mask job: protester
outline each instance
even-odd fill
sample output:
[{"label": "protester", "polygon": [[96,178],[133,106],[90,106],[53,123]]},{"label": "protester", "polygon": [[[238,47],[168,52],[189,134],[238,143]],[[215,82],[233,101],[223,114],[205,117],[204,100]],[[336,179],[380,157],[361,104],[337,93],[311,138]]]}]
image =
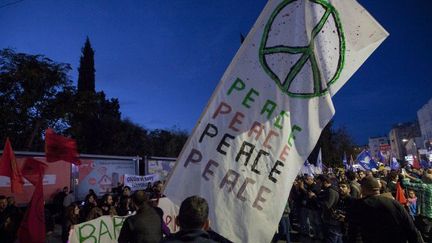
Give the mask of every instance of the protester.
[{"label": "protester", "polygon": [[75,202],[75,199],[74,192],[75,191],[71,190],[70,191],[66,193],[66,195],[63,200],[63,207],[65,208],[69,206],[70,205]]},{"label": "protester", "polygon": [[347,242],[348,224],[346,217],[347,216],[347,212],[351,207],[355,199],[351,196],[349,183],[343,181],[339,183],[339,200],[336,206],[336,211],[335,209],[334,215],[335,219],[339,221],[341,224],[341,229],[343,242]]},{"label": "protester", "polygon": [[54,217],[57,219],[61,220],[63,215],[64,207],[63,205],[64,199],[69,191],[69,189],[66,185],[65,187],[55,195],[53,199],[54,209]]},{"label": "protester", "polygon": [[83,220],[87,219],[89,215],[93,208],[97,207],[97,199],[94,194],[89,194],[85,197],[84,204],[81,210],[80,209],[81,219]]},{"label": "protester", "polygon": [[72,226],[79,223],[80,214],[80,210],[77,204],[73,203],[66,208],[66,210],[65,215],[62,226],[62,242],[66,243],[68,240],[69,232]]},{"label": "protester", "polygon": [[408,202],[407,204],[409,211],[410,214],[413,218],[414,219],[417,213],[417,198],[415,194],[414,190],[408,190],[408,199],[407,197]]},{"label": "protester", "polygon": [[115,208],[113,205],[113,200],[112,195],[108,194],[105,194],[102,199],[102,201],[99,207],[93,207],[89,213],[87,217],[87,220],[91,220],[99,217],[105,215],[112,215],[110,216],[117,215],[117,213]]},{"label": "protester", "polygon": [[118,206],[116,210],[119,216],[125,216],[131,214],[134,210],[135,212],[135,208],[133,207],[131,197],[127,196],[123,196],[120,200],[119,206]]},{"label": "protester", "polygon": [[382,243],[386,242],[393,243],[418,243],[423,242],[410,216],[404,208],[395,200],[380,196],[380,183],[374,178],[370,176],[364,178],[361,182],[361,191],[363,198],[354,202],[347,215],[349,224],[348,242],[356,242],[357,233],[359,233],[364,243]]},{"label": "protester", "polygon": [[417,201],[417,211],[418,215],[416,218],[416,224],[422,233],[423,237],[426,242],[431,242],[432,240],[432,185],[432,169],[430,168],[425,170],[421,179],[418,179],[406,173],[403,173],[404,178],[402,181],[403,186],[410,190],[413,190],[416,194],[418,198]]},{"label": "protester", "polygon": [[350,191],[351,198],[352,197],[356,199],[360,198],[360,185],[357,180],[357,176],[355,172],[351,171],[348,171],[346,176],[349,181]]},{"label": "protester", "polygon": [[342,242],[341,222],[336,218],[334,213],[336,209],[336,206],[339,200],[339,195],[337,191],[332,187],[332,181],[330,177],[326,175],[319,175],[317,179],[321,182],[322,190],[317,196],[317,201],[318,205],[321,210],[321,217],[323,225],[324,242],[329,243],[335,243]]},{"label": "protester", "polygon": [[162,238],[162,222],[161,218],[155,210],[154,208],[149,205],[149,201],[147,196],[144,191],[136,191],[133,196],[133,202],[137,208],[136,214],[127,218],[124,222],[119,235],[118,242],[121,243],[131,242],[132,243],[138,242],[147,243],[159,242]]},{"label": "protester", "polygon": [[302,202],[300,213],[300,219],[301,233],[304,235],[310,236],[315,239],[323,239],[323,235],[320,209],[318,207],[317,201],[315,196],[319,193],[321,189],[319,184],[314,181],[314,177],[311,175],[307,175],[304,180],[299,182],[299,187],[301,192]]},{"label": "protester", "polygon": [[181,242],[200,243],[212,243],[216,242],[211,239],[209,234],[205,231],[209,229],[210,222],[208,218],[209,210],[207,201],[203,198],[196,196],[191,196],[193,197],[186,198],[181,204],[176,222],[180,226],[180,231],[165,238],[162,242],[165,243],[177,243]]}]

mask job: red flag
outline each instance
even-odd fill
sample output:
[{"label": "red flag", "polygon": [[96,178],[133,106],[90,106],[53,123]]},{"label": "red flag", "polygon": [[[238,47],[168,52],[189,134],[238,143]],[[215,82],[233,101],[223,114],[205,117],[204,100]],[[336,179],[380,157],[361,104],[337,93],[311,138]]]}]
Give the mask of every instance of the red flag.
[{"label": "red flag", "polygon": [[43,180],[44,172],[47,166],[46,164],[32,157],[28,158],[27,157],[22,168],[22,175],[35,186],[39,183],[40,180]]},{"label": "red flag", "polygon": [[420,169],[421,168],[420,163],[417,157],[418,156],[412,156],[414,157],[413,162],[413,168],[418,169]]},{"label": "red flag", "polygon": [[10,177],[11,188],[11,192],[14,193],[22,193],[23,191],[23,186],[24,182],[20,171],[17,165],[15,156],[10,143],[9,138],[7,138],[5,144],[5,145],[2,156],[0,160],[0,175],[6,176]]},{"label": "red flag", "polygon": [[23,169],[23,173],[24,177],[32,183],[35,187],[30,203],[27,209],[18,231],[18,238],[20,242],[39,243],[45,242],[45,222],[44,209],[43,186],[43,180],[44,172],[46,165],[43,163],[33,158],[28,158],[25,162]]},{"label": "red flag", "polygon": [[45,150],[46,158],[47,162],[53,162],[57,161],[62,160],[79,165],[81,163],[78,158],[78,155],[76,143],[74,139],[64,137],[55,133],[52,129],[48,128],[46,131],[45,144]]},{"label": "red flag", "polygon": [[405,193],[400,184],[400,182],[397,182],[396,189],[396,197],[395,199],[403,205],[406,205],[408,201],[407,200],[405,196]]}]

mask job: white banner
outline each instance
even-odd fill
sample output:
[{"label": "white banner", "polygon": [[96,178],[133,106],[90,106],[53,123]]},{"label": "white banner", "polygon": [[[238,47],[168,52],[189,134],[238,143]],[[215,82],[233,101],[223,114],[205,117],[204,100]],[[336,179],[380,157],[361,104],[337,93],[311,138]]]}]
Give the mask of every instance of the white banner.
[{"label": "white banner", "polygon": [[148,183],[154,184],[153,183],[159,180],[159,176],[155,174],[142,176],[136,175],[131,175],[125,174],[124,177],[124,185],[130,187],[132,191],[141,190],[147,189]]},{"label": "white banner", "polygon": [[322,130],[333,116],[335,112],[331,98],[347,81],[366,59],[389,34],[355,0],[270,0],[226,71],[182,152],[170,177],[164,193],[178,206],[188,196],[199,195],[208,201],[210,209],[210,219],[214,230],[234,242],[270,242],[281,217],[293,182],[299,170],[317,142]]},{"label": "white banner", "polygon": [[163,218],[163,219],[165,223],[169,228],[171,233],[173,233],[179,231],[179,227],[177,226],[175,222],[178,215],[179,209],[179,207],[174,204],[170,199],[166,197],[163,197],[158,200],[158,202],[157,206],[162,209],[164,213]]},{"label": "white banner", "polygon": [[[43,181],[43,185],[54,185],[56,182],[56,175],[54,174],[46,174],[48,175],[44,175]],[[0,176],[0,187],[10,187],[10,178],[5,176]],[[23,178],[24,180],[24,186],[33,186],[27,179]]]},{"label": "white banner", "polygon": [[75,224],[69,234],[69,242],[72,243],[117,243],[118,238],[124,221],[128,216],[101,216],[101,217],[76,225]]}]

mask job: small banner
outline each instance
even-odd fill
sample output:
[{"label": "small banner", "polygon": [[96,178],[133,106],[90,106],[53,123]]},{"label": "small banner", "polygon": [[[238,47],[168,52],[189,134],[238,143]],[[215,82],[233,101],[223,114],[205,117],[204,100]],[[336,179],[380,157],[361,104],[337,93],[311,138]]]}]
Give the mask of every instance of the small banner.
[{"label": "small banner", "polygon": [[125,174],[124,177],[124,185],[130,187],[132,191],[141,190],[147,189],[148,183],[154,184],[153,183],[159,180],[159,176],[155,174],[142,176],[136,175],[131,175]]}]

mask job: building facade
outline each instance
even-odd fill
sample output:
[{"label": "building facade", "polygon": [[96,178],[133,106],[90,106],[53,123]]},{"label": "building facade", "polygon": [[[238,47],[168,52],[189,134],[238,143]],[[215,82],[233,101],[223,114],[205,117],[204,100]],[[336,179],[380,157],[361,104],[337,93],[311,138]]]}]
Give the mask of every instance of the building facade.
[{"label": "building facade", "polygon": [[369,145],[369,150],[372,156],[376,156],[378,153],[378,152],[382,150],[383,145],[389,145],[389,140],[387,136],[381,136],[377,137],[370,137],[368,147]]},{"label": "building facade", "polygon": [[432,99],[430,99],[422,108],[417,111],[417,115],[420,128],[422,137],[423,137],[424,142],[423,143],[428,141],[432,141]]},{"label": "building facade", "polygon": [[418,122],[409,122],[405,123],[400,123],[393,126],[389,133],[389,137],[392,155],[393,156],[400,160],[403,160],[407,152],[405,148],[406,145],[409,140],[421,136],[420,128]]}]

